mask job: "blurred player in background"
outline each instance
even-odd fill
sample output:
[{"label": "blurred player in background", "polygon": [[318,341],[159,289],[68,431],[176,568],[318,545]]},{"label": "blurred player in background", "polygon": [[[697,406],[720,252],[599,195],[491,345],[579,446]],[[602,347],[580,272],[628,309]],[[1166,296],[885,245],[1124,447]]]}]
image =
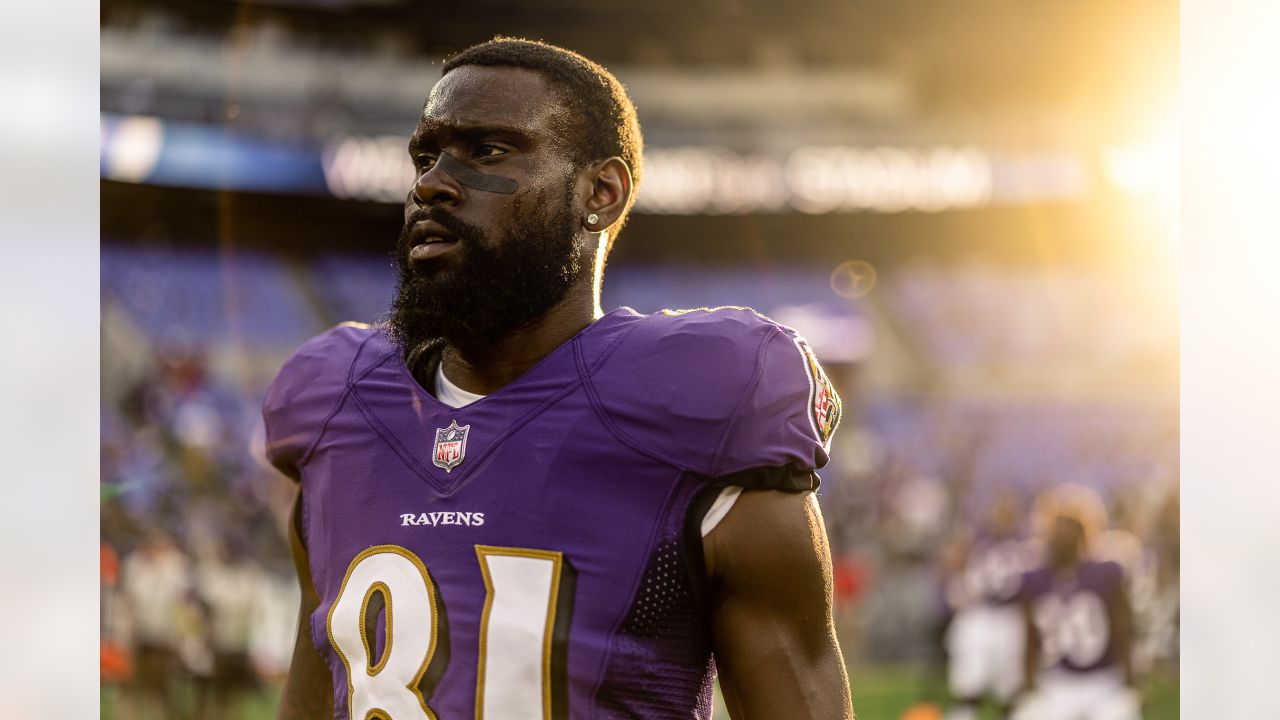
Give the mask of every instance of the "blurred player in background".
[{"label": "blurred player in background", "polygon": [[1025,574],[1020,594],[1029,634],[1025,659],[1030,686],[1013,715],[1014,720],[1141,720],[1141,708],[1132,673],[1133,622],[1123,569],[1115,562],[1091,559],[1091,540],[1106,527],[1107,513],[1097,494],[1081,485],[1065,484],[1048,489],[1037,500],[1033,513],[1034,528],[1044,543],[1044,565]]},{"label": "blurred player in background", "polygon": [[830,554],[814,494],[840,412],[839,399],[808,346],[788,329],[742,308],[641,315],[626,308],[602,314],[598,299],[605,258],[632,205],[641,167],[641,139],[632,104],[613,75],[580,55],[540,43],[499,38],[448,59],[408,144],[417,176],[405,199],[405,225],[395,256],[402,273],[388,328],[342,325],[305,344],[285,365],[268,392],[264,410],[270,459],[301,484],[293,540],[303,597],[295,655],[280,710],[280,718],[557,718],[578,717],[709,718],[715,669],[734,717],[852,718],[848,683],[832,623]]},{"label": "blurred player in background", "polygon": [[1129,496],[1121,495],[1110,503],[1110,526],[1097,534],[1090,544],[1091,556],[1093,560],[1114,562],[1123,570],[1125,591],[1130,603],[1133,618],[1131,664],[1135,682],[1151,671],[1157,653],[1152,641],[1158,633],[1156,617],[1158,613],[1158,557],[1154,548],[1143,542],[1144,534],[1137,518],[1133,500]]},{"label": "blurred player in background", "polygon": [[167,531],[152,528],[136,551],[125,560],[122,570],[122,597],[128,607],[133,641],[133,660],[137,682],[128,687],[129,716],[137,718],[170,718],[180,716],[177,684],[184,671],[184,619],[189,617],[191,583],[189,561]]},{"label": "blurred player in background", "polygon": [[244,552],[229,543],[215,545],[201,555],[197,555],[194,570],[194,581],[207,613],[207,641],[212,657],[211,671],[197,698],[197,716],[203,720],[228,720],[243,716],[245,697],[259,690],[259,682],[250,653],[255,610],[261,603],[259,570],[248,562]]},{"label": "blurred player in background", "polygon": [[1022,574],[1031,567],[1032,550],[1021,534],[1018,500],[1010,491],[996,496],[987,510],[987,515],[976,536],[963,540],[961,568],[948,580],[946,591],[948,604],[954,613],[946,632],[945,643],[948,659],[948,679],[954,704],[947,716],[948,720],[975,720],[984,700],[990,698],[1002,716],[1006,715],[1014,698],[1024,685],[1025,632],[1023,614],[1017,602]]}]

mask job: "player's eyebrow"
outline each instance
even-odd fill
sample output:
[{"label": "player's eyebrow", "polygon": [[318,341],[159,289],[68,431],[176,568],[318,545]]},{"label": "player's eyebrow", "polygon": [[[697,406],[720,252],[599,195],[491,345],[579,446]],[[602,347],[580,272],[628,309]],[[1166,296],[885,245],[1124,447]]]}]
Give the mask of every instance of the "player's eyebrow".
[{"label": "player's eyebrow", "polygon": [[459,140],[466,141],[473,141],[484,138],[504,137],[516,142],[530,142],[534,136],[525,128],[499,123],[455,123],[433,120],[421,122],[410,138],[408,148],[410,154],[416,154],[423,149],[429,139],[435,139],[437,145],[445,141]]}]

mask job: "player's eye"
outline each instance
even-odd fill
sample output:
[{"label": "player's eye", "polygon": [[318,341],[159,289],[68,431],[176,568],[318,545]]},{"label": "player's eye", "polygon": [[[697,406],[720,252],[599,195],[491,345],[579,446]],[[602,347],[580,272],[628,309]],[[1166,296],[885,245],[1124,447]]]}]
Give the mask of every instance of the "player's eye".
[{"label": "player's eye", "polygon": [[421,154],[413,158],[414,166],[420,174],[429,171],[435,165],[438,156],[434,154]]},{"label": "player's eye", "polygon": [[475,148],[474,156],[478,158],[491,158],[500,156],[505,154],[509,151],[505,147],[490,143],[482,143]]}]

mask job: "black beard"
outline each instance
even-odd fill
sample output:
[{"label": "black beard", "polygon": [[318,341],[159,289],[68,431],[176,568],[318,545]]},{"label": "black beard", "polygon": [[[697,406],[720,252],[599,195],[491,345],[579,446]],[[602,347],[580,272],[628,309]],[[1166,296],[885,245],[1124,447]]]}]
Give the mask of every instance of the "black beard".
[{"label": "black beard", "polygon": [[[537,194],[532,211],[525,213],[518,198],[513,207],[518,229],[505,233],[498,242],[491,242],[479,229],[438,208],[423,209],[410,217],[401,231],[395,255],[400,277],[387,320],[391,336],[406,356],[424,343],[442,340],[465,355],[479,355],[512,332],[532,324],[562,300],[571,286],[584,274],[577,232],[579,220],[572,211],[572,184],[558,207],[548,201],[549,191]],[[420,273],[408,259],[410,230],[416,222],[432,219],[457,236],[459,243],[445,268],[422,267]]]}]

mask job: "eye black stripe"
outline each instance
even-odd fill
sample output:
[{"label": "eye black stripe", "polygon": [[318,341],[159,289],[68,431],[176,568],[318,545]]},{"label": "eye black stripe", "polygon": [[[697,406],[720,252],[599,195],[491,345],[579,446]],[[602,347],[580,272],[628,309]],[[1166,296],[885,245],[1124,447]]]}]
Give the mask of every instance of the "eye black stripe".
[{"label": "eye black stripe", "polygon": [[449,152],[441,152],[436,162],[436,166],[465,186],[478,190],[506,194],[511,194],[515,192],[517,185],[515,180],[487,174],[475,170],[453,157]]}]

